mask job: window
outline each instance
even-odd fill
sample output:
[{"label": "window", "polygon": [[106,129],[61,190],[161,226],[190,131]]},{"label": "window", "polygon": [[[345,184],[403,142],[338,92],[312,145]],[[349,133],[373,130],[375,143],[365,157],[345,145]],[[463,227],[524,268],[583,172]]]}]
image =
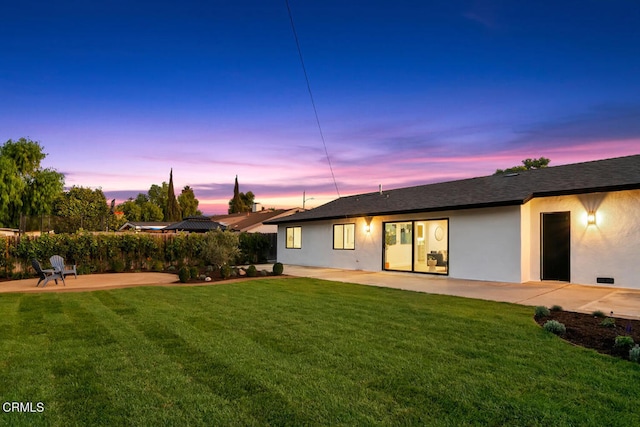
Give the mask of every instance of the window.
[{"label": "window", "polygon": [[333,249],[346,250],[350,250],[355,249],[355,224],[335,224],[334,227],[334,238]]},{"label": "window", "polygon": [[286,243],[285,247],[289,249],[301,249],[301,227],[287,227],[286,230]]}]

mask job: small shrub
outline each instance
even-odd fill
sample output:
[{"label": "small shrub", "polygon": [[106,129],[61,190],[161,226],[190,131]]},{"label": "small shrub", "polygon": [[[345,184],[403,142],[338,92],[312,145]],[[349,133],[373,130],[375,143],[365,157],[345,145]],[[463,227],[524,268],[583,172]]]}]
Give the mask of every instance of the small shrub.
[{"label": "small shrub", "polygon": [[220,269],[220,276],[224,279],[226,279],[230,277],[231,275],[231,267],[225,264]]},{"label": "small shrub", "polygon": [[246,272],[248,277],[256,277],[257,275],[257,268],[254,266],[256,265],[251,265],[247,268]]},{"label": "small shrub", "polygon": [[111,267],[113,271],[119,273],[124,272],[125,268],[125,263],[123,260],[119,259],[115,258],[117,259],[113,259],[111,263]]},{"label": "small shrub", "polygon": [[602,318],[606,317],[605,313],[604,312],[600,310],[597,310],[592,313],[592,315],[595,317]]},{"label": "small shrub", "polygon": [[600,326],[611,328],[613,328],[616,326],[615,319],[610,317],[606,317],[600,324]]},{"label": "small shrub", "polygon": [[198,268],[196,267],[191,267],[189,268],[190,276],[193,280],[194,279],[198,278],[198,273],[199,275]]},{"label": "small shrub", "polygon": [[615,347],[622,350],[630,350],[634,345],[634,341],[632,337],[628,336],[617,336],[615,339],[614,347]]},{"label": "small shrub", "polygon": [[565,325],[555,320],[550,320],[546,322],[545,323],[543,327],[546,331],[547,331],[557,335],[562,335],[566,332],[566,328]]},{"label": "small shrub", "polygon": [[631,361],[640,363],[640,347],[637,343],[629,352],[629,358]]},{"label": "small shrub", "polygon": [[[82,275],[91,274],[92,273],[91,268],[91,267],[86,265],[82,265],[77,267],[77,273],[78,275]],[[120,272],[124,271],[124,264],[123,262],[122,268],[123,269],[117,272]]]},{"label": "small shrub", "polygon": [[548,317],[550,314],[550,310],[547,308],[543,306],[536,306],[535,308],[535,312],[534,317],[537,319]]},{"label": "small shrub", "polygon": [[163,271],[164,267],[163,261],[157,260],[155,261],[154,261],[151,267],[152,271]]},{"label": "small shrub", "polygon": [[181,283],[185,283],[189,280],[191,276],[190,271],[188,267],[181,267],[178,272],[178,276]]},{"label": "small shrub", "polygon": [[283,274],[284,267],[282,263],[278,262],[276,262],[273,266],[273,270],[272,270],[274,275],[279,275]]},{"label": "small shrub", "polygon": [[559,305],[554,305],[549,309],[552,311],[556,312],[563,311],[563,308]]}]

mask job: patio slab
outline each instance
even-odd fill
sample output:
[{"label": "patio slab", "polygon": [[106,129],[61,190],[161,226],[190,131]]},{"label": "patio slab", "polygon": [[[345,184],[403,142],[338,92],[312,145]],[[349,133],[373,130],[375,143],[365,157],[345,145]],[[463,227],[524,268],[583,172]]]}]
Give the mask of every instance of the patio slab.
[{"label": "patio slab", "polygon": [[57,285],[51,280],[43,289],[42,285],[36,288],[37,278],[0,282],[0,293],[13,292],[67,292],[97,290],[141,286],[161,286],[176,283],[177,279],[176,274],[149,272],[143,273],[126,273],[80,275],[76,278],[69,276],[65,277],[66,287],[59,279]]}]

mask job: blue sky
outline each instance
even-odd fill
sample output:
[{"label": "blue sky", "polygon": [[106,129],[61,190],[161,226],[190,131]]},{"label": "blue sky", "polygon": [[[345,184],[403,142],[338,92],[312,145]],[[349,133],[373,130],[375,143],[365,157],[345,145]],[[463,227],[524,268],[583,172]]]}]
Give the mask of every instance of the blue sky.
[{"label": "blue sky", "polygon": [[[265,207],[301,206],[303,190],[311,198],[306,207],[316,206],[337,197],[307,89],[284,0],[190,1],[35,2],[30,0],[2,5],[0,34],[0,140],[28,137],[41,142],[48,154],[45,164],[66,174],[66,184],[103,188],[108,197],[123,200],[167,179],[172,167],[176,189],[191,185],[206,213],[224,213],[237,174],[242,191],[252,191]],[[635,0],[561,1],[377,1],[289,0],[324,136],[341,195],[440,181],[492,174],[495,169],[517,165],[523,158],[546,156],[556,165],[640,153],[640,3]]]}]

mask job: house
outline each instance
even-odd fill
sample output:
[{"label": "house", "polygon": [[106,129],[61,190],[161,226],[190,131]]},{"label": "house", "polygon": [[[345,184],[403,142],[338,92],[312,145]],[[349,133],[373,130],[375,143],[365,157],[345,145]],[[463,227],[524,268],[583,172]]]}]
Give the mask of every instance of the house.
[{"label": "house", "polygon": [[256,233],[273,234],[277,234],[277,225],[273,224],[264,224],[265,221],[273,220],[299,212],[301,210],[297,209],[267,209],[258,211],[237,213],[233,214],[212,216],[211,219],[220,223],[226,226],[228,230],[242,232]]},{"label": "house", "polygon": [[502,175],[488,176],[343,197],[314,209],[270,221],[278,226],[278,261],[289,264],[373,271],[398,271],[449,276],[455,278],[525,283],[529,281],[548,280],[585,284],[614,284],[621,287],[640,288],[640,155],[558,166]]},{"label": "house", "polygon": [[162,232],[171,232],[175,233],[179,232],[202,233],[218,229],[225,231],[226,227],[218,222],[214,221],[210,218],[206,216],[191,216],[185,218],[181,221],[170,225],[164,228]]}]

